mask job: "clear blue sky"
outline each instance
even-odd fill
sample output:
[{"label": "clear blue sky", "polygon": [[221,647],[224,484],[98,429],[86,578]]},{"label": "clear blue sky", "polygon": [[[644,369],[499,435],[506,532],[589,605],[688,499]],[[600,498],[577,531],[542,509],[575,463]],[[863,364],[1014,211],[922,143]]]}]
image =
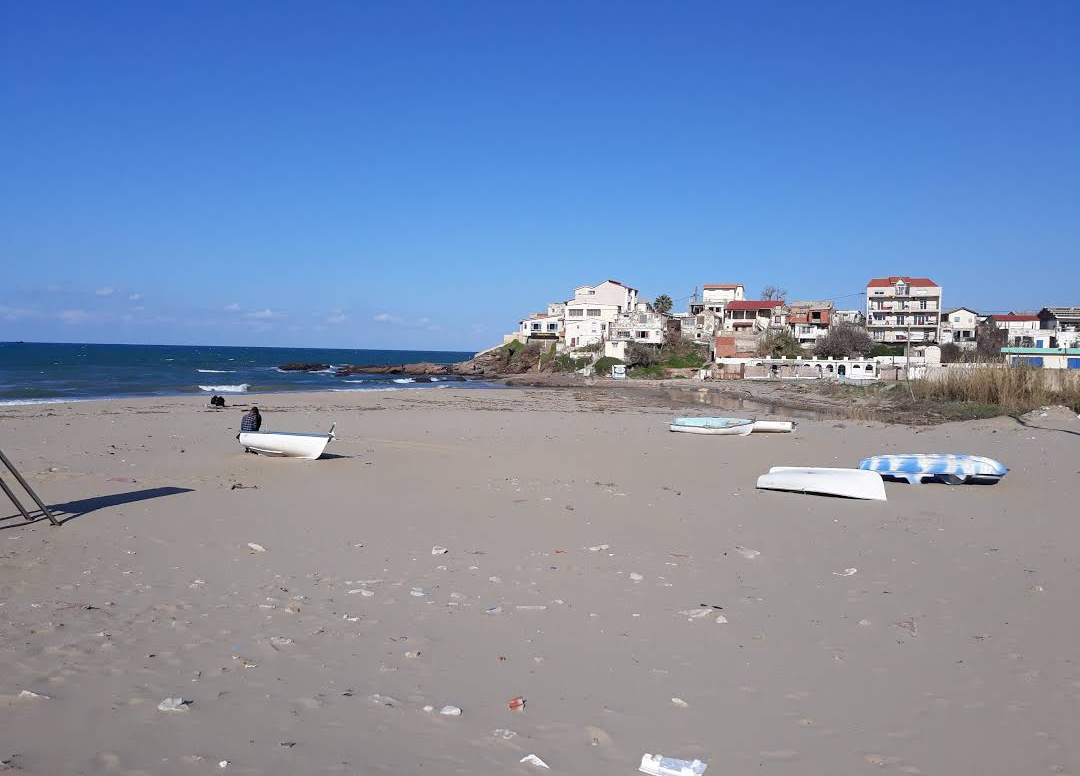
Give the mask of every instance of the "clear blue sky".
[{"label": "clear blue sky", "polygon": [[928,275],[945,287],[945,304],[999,311],[1080,302],[1080,4],[1073,0],[809,2],[466,0],[91,2],[13,1],[0,4],[0,339],[468,349],[494,343],[526,313],[568,296],[574,285],[610,278],[680,300],[704,282],[743,282],[752,296],[767,282],[781,285],[795,298],[830,298],[860,292],[871,275]]}]

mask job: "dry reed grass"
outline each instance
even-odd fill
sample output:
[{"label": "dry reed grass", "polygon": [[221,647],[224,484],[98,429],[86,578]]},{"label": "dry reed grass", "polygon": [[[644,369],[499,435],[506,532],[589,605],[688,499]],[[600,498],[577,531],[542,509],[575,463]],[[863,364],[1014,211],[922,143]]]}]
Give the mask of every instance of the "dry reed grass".
[{"label": "dry reed grass", "polygon": [[1064,405],[1076,412],[1080,412],[1080,374],[1064,371],[1022,367],[987,366],[950,369],[943,374],[911,381],[911,392],[916,400],[933,401],[970,402],[983,405],[996,405],[1012,414],[1024,413],[1043,406]]}]

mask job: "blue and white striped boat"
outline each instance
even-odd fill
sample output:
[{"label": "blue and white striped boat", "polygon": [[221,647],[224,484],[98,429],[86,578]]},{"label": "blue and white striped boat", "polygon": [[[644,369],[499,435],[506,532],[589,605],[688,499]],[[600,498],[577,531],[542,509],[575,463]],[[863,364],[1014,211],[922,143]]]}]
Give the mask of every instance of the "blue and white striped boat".
[{"label": "blue and white striped boat", "polygon": [[931,453],[927,454],[897,454],[873,456],[860,461],[859,469],[875,471],[885,477],[905,480],[911,484],[920,484],[927,478],[933,478],[952,484],[961,484],[973,478],[998,480],[1009,471],[1000,461],[986,457],[964,454]]}]

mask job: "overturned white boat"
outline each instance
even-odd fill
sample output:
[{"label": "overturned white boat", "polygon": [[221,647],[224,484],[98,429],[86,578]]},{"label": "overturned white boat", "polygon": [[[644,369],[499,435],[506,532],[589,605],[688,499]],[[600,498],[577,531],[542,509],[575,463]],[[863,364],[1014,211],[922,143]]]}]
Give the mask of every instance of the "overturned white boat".
[{"label": "overturned white boat", "polygon": [[790,433],[795,431],[798,426],[797,421],[787,420],[754,420],[753,433]]},{"label": "overturned white boat", "polygon": [[770,467],[769,473],[758,477],[757,488],[766,489],[839,496],[848,498],[887,501],[882,476],[876,472],[860,469],[813,467],[779,467]]},{"label": "overturned white boat", "polygon": [[699,434],[722,435],[735,435],[744,436],[750,434],[754,429],[754,419],[723,417],[686,417],[684,418],[675,418],[669,427],[671,432],[681,432]]},{"label": "overturned white boat", "polygon": [[326,447],[335,437],[334,430],[336,423],[331,426],[329,433],[261,432],[243,432],[239,434],[239,443],[248,451],[268,456],[281,457],[291,457],[312,460],[318,459],[323,453]]}]

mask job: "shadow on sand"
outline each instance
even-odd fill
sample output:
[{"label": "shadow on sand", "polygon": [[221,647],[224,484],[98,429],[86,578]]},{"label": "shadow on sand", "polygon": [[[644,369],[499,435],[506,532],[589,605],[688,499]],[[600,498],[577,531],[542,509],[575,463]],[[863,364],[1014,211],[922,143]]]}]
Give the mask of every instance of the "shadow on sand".
[{"label": "shadow on sand", "polygon": [[[69,502],[48,505],[58,521],[62,524],[81,516],[98,510],[181,493],[194,492],[191,488],[168,487],[158,487],[122,493],[93,497]],[[38,508],[29,512],[34,519],[31,523],[27,523],[19,513],[0,517],[0,530],[33,524],[45,519],[45,515]]]}]

